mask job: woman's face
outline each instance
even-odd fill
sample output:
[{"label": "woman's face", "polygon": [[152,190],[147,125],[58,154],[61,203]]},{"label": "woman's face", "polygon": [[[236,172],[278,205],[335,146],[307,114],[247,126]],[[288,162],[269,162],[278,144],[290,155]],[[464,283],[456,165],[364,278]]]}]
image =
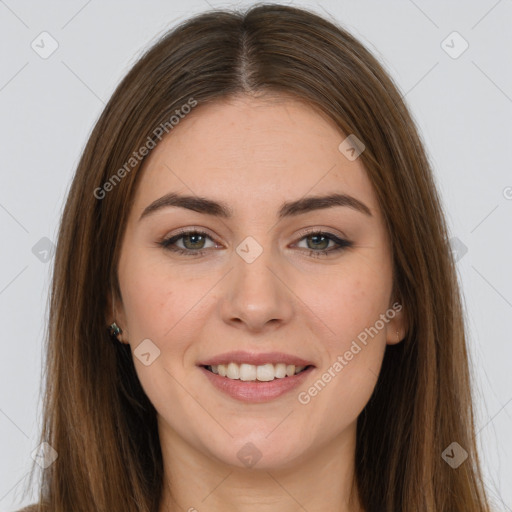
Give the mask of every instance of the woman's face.
[{"label": "woman's face", "polygon": [[[338,149],[345,138],[333,123],[304,104],[286,98],[266,99],[240,97],[196,108],[148,155],[124,236],[118,271],[122,301],[116,305],[116,320],[123,330],[122,341],[130,343],[139,380],[157,411],[162,444],[185,446],[214,460],[241,467],[284,468],[346,440],[354,440],[357,417],[369,400],[378,376],[386,344],[396,343],[403,335],[402,314],[393,308],[391,254],[385,227],[374,192],[357,153]],[[335,195],[332,199],[310,200]]]}]

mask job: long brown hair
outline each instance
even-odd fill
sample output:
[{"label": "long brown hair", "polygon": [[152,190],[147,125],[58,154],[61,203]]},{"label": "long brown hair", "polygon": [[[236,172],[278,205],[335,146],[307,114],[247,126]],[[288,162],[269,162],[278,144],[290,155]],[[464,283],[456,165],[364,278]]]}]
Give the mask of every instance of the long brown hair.
[{"label": "long brown hair", "polygon": [[[121,240],[143,162],[138,149],[159,143],[158,126],[172,132],[171,117],[186,104],[196,101],[197,106],[236,94],[276,93],[289,95],[306,102],[333,119],[343,133],[356,135],[367,146],[360,156],[379,200],[393,249],[395,293],[399,296],[408,320],[408,331],[403,342],[387,348],[375,391],[358,419],[355,468],[358,489],[365,512],[489,512],[476,446],[469,366],[459,287],[440,201],[420,136],[395,84],[365,47],[340,27],[307,10],[275,5],[257,5],[246,12],[212,11],[195,16],[171,31],[141,57],[117,88],[91,134],[72,183],[62,217],[55,257],[46,351],[44,414],[41,438],[57,451],[58,459],[42,472],[39,510],[86,512],[157,512],[162,491],[163,467],[155,410],[138,381],[129,345],[114,343],[106,329],[106,312],[111,288],[119,299],[117,268]],[[468,453],[468,458],[456,469],[443,460],[442,453],[455,441]]]}]

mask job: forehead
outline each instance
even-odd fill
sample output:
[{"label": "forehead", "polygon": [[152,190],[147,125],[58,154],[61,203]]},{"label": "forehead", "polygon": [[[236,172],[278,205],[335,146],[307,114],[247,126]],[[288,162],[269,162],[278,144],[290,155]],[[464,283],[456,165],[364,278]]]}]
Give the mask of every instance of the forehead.
[{"label": "forehead", "polygon": [[334,192],[349,193],[364,201],[372,211],[377,209],[376,198],[361,160],[350,160],[337,148],[346,137],[332,120],[304,102],[284,96],[260,97],[238,96],[208,104],[198,105],[191,113],[184,117],[147,157],[136,196],[135,206],[139,211],[151,201],[170,191],[175,191],[209,197],[233,204],[233,210],[255,202],[273,208],[273,204],[311,194],[321,194]]}]

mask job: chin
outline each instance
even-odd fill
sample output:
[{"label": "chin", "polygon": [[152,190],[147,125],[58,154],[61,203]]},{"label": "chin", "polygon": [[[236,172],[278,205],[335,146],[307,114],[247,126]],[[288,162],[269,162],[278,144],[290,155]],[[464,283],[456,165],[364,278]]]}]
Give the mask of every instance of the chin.
[{"label": "chin", "polygon": [[299,436],[290,436],[290,432],[286,432],[281,436],[271,434],[266,438],[264,437],[269,434],[255,435],[242,434],[238,436],[234,435],[228,442],[209,450],[213,457],[224,464],[242,469],[265,470],[282,470],[294,467],[303,455],[304,445]]}]

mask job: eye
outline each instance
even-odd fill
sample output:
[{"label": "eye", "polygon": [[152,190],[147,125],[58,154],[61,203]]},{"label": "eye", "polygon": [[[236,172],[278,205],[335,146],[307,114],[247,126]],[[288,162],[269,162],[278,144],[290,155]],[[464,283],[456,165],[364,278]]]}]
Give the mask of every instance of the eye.
[{"label": "eye", "polygon": [[[178,234],[163,240],[158,244],[166,249],[175,253],[190,256],[203,256],[210,249],[219,247],[211,237],[205,232],[198,230],[183,230]],[[340,238],[331,233],[322,231],[309,232],[301,238],[297,246],[305,240],[306,246],[302,248],[309,250],[309,256],[316,257],[326,256],[353,246],[353,243],[345,239]],[[208,240],[212,243],[210,246],[206,245]]]},{"label": "eye", "polygon": [[310,232],[299,241],[299,245],[303,241],[305,241],[306,245],[305,249],[309,249],[309,255],[315,257],[326,256],[332,253],[340,251],[353,246],[353,243],[345,239],[340,238],[330,232],[318,231],[316,232]]},{"label": "eye", "polygon": [[[217,245],[209,235],[201,231],[195,230],[190,230],[188,231],[184,230],[178,234],[166,239],[162,240],[159,244],[166,249],[173,252],[190,256],[199,256],[203,255],[205,249],[215,248]],[[210,246],[205,245],[208,239],[214,244]]]}]

